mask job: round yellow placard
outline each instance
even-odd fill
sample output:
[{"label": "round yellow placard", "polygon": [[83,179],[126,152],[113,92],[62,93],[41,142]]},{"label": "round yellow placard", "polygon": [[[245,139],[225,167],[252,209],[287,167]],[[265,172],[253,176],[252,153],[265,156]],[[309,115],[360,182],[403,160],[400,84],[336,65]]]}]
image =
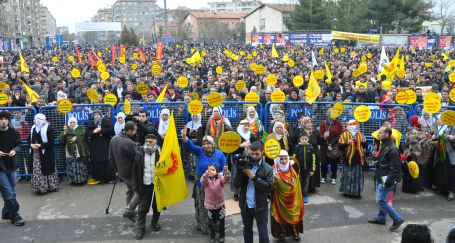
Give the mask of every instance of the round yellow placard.
[{"label": "round yellow placard", "polygon": [[133,53],[133,58],[135,58],[135,59],[139,57],[139,54],[136,52]]},{"label": "round yellow placard", "polygon": [[234,152],[239,148],[242,141],[240,136],[237,132],[229,131],[231,132],[226,132],[222,133],[218,140],[218,148],[222,151],[226,153],[232,153]]},{"label": "round yellow placard", "polygon": [[344,53],[346,50],[347,49],[343,47],[340,49],[341,53]]},{"label": "round yellow placard", "polygon": [[74,61],[74,56],[70,55],[68,57],[68,61],[70,61],[70,62]]},{"label": "round yellow placard", "polygon": [[397,72],[397,76],[400,78],[404,78],[406,74],[406,71],[403,69],[399,69]]},{"label": "round yellow placard", "polygon": [[202,57],[204,57],[208,54],[207,53],[204,49],[201,53]]},{"label": "round yellow placard", "polygon": [[117,104],[118,100],[117,96],[111,93],[109,93],[104,96],[103,100],[105,104],[109,104],[113,106],[115,106]]},{"label": "round yellow placard", "polygon": [[251,68],[249,69],[255,72],[257,64],[255,63],[251,63],[249,67]]},{"label": "round yellow placard", "polygon": [[201,113],[203,108],[202,102],[198,100],[192,100],[188,105],[188,112],[192,115],[196,115]]},{"label": "round yellow placard", "polygon": [[364,56],[361,56],[361,61],[366,61],[367,57],[366,59],[366,56],[362,55]]},{"label": "round yellow placard", "polygon": [[449,98],[454,102],[455,102],[455,88],[451,90],[449,94]]},{"label": "round yellow placard", "polygon": [[58,57],[56,56],[55,55],[52,59],[53,62],[56,63],[59,61]]},{"label": "round yellow placard", "polygon": [[100,57],[102,56],[102,53],[101,52],[97,52],[97,56]]},{"label": "round yellow placard", "polygon": [[362,74],[366,72],[368,68],[366,63],[363,62],[359,65],[358,70],[358,71]]},{"label": "round yellow placard", "polygon": [[106,66],[103,64],[102,64],[97,67],[97,68],[99,72],[105,72],[106,70]]},{"label": "round yellow placard", "polygon": [[390,90],[392,83],[389,81],[382,81],[381,85],[384,90]]},{"label": "round yellow placard", "polygon": [[4,93],[0,93],[0,105],[3,105],[7,104],[8,100],[8,95]]},{"label": "round yellow placard", "polygon": [[323,79],[324,77],[324,72],[321,70],[316,70],[314,74],[316,79]]},{"label": "round yellow placard", "polygon": [[259,64],[260,65],[256,65],[255,68],[255,73],[260,75],[264,73],[265,71],[265,67],[263,65]]},{"label": "round yellow placard", "polygon": [[428,98],[424,100],[424,105],[423,103],[424,109],[425,111],[431,114],[434,114],[440,111],[441,107],[441,100],[438,96],[438,98]]},{"label": "round yellow placard", "polygon": [[257,52],[255,51],[253,51],[252,54],[253,57],[256,57],[257,56]]},{"label": "round yellow placard", "polygon": [[146,94],[150,91],[150,87],[146,84],[145,83],[141,83],[136,85],[136,89],[137,93],[142,94],[140,95]]},{"label": "round yellow placard", "polygon": [[407,90],[405,91],[408,97],[406,104],[413,104],[417,101],[417,97],[416,93],[412,90]]},{"label": "round yellow placard", "polygon": [[335,48],[334,51],[336,54],[339,53],[339,49],[337,48]]},{"label": "round yellow placard", "polygon": [[442,123],[446,125],[451,126],[455,125],[455,111],[451,110],[444,111],[441,115],[440,119]]},{"label": "round yellow placard", "polygon": [[449,77],[449,81],[453,83],[455,82],[455,71],[451,73],[450,73]]},{"label": "round yellow placard", "polygon": [[281,148],[279,141],[275,139],[269,139],[265,141],[264,146],[264,152],[266,156],[270,159],[274,159],[278,157],[280,152]]},{"label": "round yellow placard", "polygon": [[152,74],[156,75],[160,75],[162,70],[160,65],[158,64],[153,64],[151,68]]},{"label": "round yellow placard", "polygon": [[289,61],[288,59],[288,63],[287,61],[288,66],[292,68],[292,66],[293,68],[295,64],[294,60],[290,59]]},{"label": "round yellow placard", "polygon": [[177,80],[177,84],[180,88],[184,88],[188,87],[188,83],[189,83],[188,79],[184,76],[180,76]]},{"label": "round yellow placard", "polygon": [[223,99],[221,95],[217,92],[213,92],[208,95],[207,100],[208,104],[212,107],[218,107],[222,105],[223,101]]},{"label": "round yellow placard", "polygon": [[352,72],[352,76],[355,78],[358,78],[356,77],[360,76],[360,71],[357,69],[356,69]]},{"label": "round yellow placard", "polygon": [[281,90],[277,89],[272,92],[271,97],[272,102],[281,102],[285,101],[286,97],[286,94]]},{"label": "round yellow placard", "polygon": [[8,85],[6,82],[0,82],[0,90],[4,90]]},{"label": "round yellow placard", "polygon": [[354,111],[354,118],[359,122],[366,122],[370,119],[371,115],[371,111],[369,107],[365,105],[360,105],[362,106],[358,106]]},{"label": "round yellow placard", "polygon": [[62,99],[64,100],[60,100],[57,105],[57,111],[63,114],[66,114],[70,112],[73,108],[72,102],[71,101],[67,99]]},{"label": "round yellow placard", "polygon": [[396,94],[396,98],[395,99],[398,104],[406,104],[408,100],[408,94],[404,91],[400,91]]},{"label": "round yellow placard", "polygon": [[239,91],[243,90],[246,86],[246,82],[243,80],[238,80],[235,84],[235,88],[238,92]]},{"label": "round yellow placard", "polygon": [[124,112],[126,115],[130,115],[131,113],[131,105],[129,100],[127,98],[124,103]]},{"label": "round yellow placard", "polygon": [[80,77],[80,73],[79,69],[73,68],[71,72],[71,76],[74,78],[79,78]]},{"label": "round yellow placard", "polygon": [[337,103],[333,105],[330,115],[332,119],[336,119],[337,118],[342,114],[344,110],[344,105],[343,107],[342,103],[338,102]]},{"label": "round yellow placard", "polygon": [[138,64],[135,63],[131,64],[131,68],[132,70],[136,70],[137,69],[137,65]]},{"label": "round yellow placard", "polygon": [[216,71],[217,74],[222,74],[223,70],[224,69],[220,66],[217,66],[215,71]]},{"label": "round yellow placard", "polygon": [[437,93],[431,92],[427,93],[424,97],[424,101],[427,99],[440,99],[440,97]]},{"label": "round yellow placard", "polygon": [[199,100],[199,94],[195,92],[192,92],[189,94],[192,99]]},{"label": "round yellow placard", "polygon": [[251,60],[253,58],[251,54],[248,54],[247,56],[247,60]]},{"label": "round yellow placard", "polygon": [[[258,94],[255,92],[248,92],[250,93],[246,94],[245,98],[245,102],[259,102],[260,99]],[[255,104],[249,104],[249,106],[255,106]]]},{"label": "round yellow placard", "polygon": [[455,67],[455,60],[450,60],[449,63],[449,65],[453,67],[454,65]]},{"label": "round yellow placard", "polygon": [[99,99],[99,95],[97,91],[96,90],[91,88],[92,89],[88,89],[86,94],[90,101],[94,102],[92,103],[97,103]]},{"label": "round yellow placard", "polygon": [[266,78],[266,82],[268,85],[273,86],[277,83],[277,78],[275,74],[269,74]]},{"label": "round yellow placard", "polygon": [[370,59],[372,58],[372,53],[367,53],[367,58]]},{"label": "round yellow placard", "polygon": [[410,174],[412,178],[417,179],[419,175],[419,168],[416,162],[415,161],[412,161],[408,162],[408,169]]},{"label": "round yellow placard", "polygon": [[125,56],[120,56],[118,60],[121,64],[123,64],[127,61],[126,60]]},{"label": "round yellow placard", "polygon": [[304,81],[303,77],[299,75],[295,76],[293,79],[293,83],[295,87],[301,87],[299,86],[303,85]]},{"label": "round yellow placard", "polygon": [[102,72],[100,76],[102,79],[104,81],[108,79],[109,79],[110,75],[108,72]]}]

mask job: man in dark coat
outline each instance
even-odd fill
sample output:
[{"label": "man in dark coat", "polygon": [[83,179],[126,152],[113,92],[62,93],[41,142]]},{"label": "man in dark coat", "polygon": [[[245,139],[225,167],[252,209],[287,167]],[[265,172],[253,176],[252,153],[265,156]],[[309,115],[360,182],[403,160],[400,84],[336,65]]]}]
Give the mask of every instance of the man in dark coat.
[{"label": "man in dark coat", "polygon": [[387,213],[393,220],[393,224],[389,227],[392,232],[399,228],[404,221],[404,218],[391,206],[387,202],[387,197],[389,193],[395,190],[397,184],[401,179],[401,161],[398,149],[391,136],[392,134],[392,129],[387,127],[381,127],[379,131],[378,136],[382,143],[378,158],[377,169],[375,174],[376,190],[376,203],[379,209],[379,213],[375,218],[368,221],[369,223],[374,224],[385,225]]},{"label": "man in dark coat", "polygon": [[13,128],[9,126],[9,113],[5,111],[1,111],[0,114],[0,191],[5,203],[2,212],[1,219],[9,219],[16,226],[22,226],[26,223],[19,214],[19,205],[16,199],[16,194],[15,190],[16,182],[16,172],[18,165],[15,155],[19,153],[21,146],[21,138],[19,132]]},{"label": "man in dark coat", "polygon": [[148,112],[144,110],[141,110],[138,114],[138,119],[133,119],[133,121],[135,121],[137,125],[137,129],[136,140],[140,145],[144,145],[145,140],[145,136],[148,134],[154,134],[158,139],[158,144],[162,146],[162,141],[161,137],[158,133],[154,125],[154,123],[148,120]]}]

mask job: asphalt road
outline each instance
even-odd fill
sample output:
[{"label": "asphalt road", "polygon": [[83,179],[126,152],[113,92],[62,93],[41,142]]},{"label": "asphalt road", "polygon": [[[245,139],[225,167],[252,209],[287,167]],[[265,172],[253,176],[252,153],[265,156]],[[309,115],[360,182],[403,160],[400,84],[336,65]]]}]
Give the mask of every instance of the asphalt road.
[{"label": "asphalt road", "polygon": [[[121,217],[121,213],[124,207],[126,187],[121,182],[117,185],[111,206],[111,213],[106,216],[105,211],[113,185],[87,185],[75,187],[63,181],[59,192],[38,196],[32,193],[29,182],[19,183],[17,187],[17,197],[21,206],[20,212],[26,221],[26,225],[22,227],[16,227],[5,220],[0,221],[0,242],[134,242],[135,237],[132,223]],[[374,192],[371,172],[366,175],[364,194],[361,199],[353,199],[344,197],[338,193],[338,185],[324,184],[317,193],[310,196],[310,203],[305,206],[305,214],[303,242],[349,242],[364,243],[400,242],[402,226],[397,232],[391,233],[386,226],[369,225],[366,220],[376,215],[377,211],[374,201]],[[417,195],[412,195],[399,192],[394,197],[394,205],[405,218],[407,223],[423,223],[429,225],[436,242],[443,242],[450,228],[455,226],[455,201],[449,202],[428,190]],[[201,234],[195,227],[193,200],[189,198],[183,202],[167,208],[163,213],[160,220],[162,232],[152,232],[148,230],[143,240],[157,242],[209,242],[209,236]],[[242,242],[242,222],[239,214],[227,216],[226,223],[226,242]],[[226,199],[232,198],[232,194],[226,185]],[[188,192],[192,187],[192,182],[188,181]],[[150,214],[147,219],[149,224],[151,218]],[[387,224],[392,224],[390,218]]]}]

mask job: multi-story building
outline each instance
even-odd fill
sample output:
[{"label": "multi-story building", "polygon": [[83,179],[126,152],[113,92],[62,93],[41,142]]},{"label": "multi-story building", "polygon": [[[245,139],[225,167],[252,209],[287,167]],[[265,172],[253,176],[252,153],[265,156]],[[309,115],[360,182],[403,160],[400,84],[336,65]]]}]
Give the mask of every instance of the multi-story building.
[{"label": "multi-story building", "polygon": [[91,18],[91,22],[112,22],[113,20],[113,10],[112,6],[107,6],[109,7],[103,8],[98,10],[96,15],[95,16]]},{"label": "multi-story building", "polygon": [[261,1],[253,0],[233,0],[231,1],[222,1],[208,2],[209,7],[209,11],[212,12],[239,12],[248,13],[252,11],[261,5],[262,3]]},{"label": "multi-story building", "polygon": [[59,26],[58,28],[57,26],[57,31],[56,31],[57,33],[55,34],[61,35],[68,34],[69,32],[69,27],[67,26]]},{"label": "multi-story building", "polygon": [[246,33],[256,33],[273,32],[282,33],[288,31],[286,24],[290,20],[291,14],[296,6],[292,4],[263,4],[245,16],[245,25]]},{"label": "multi-story building", "polygon": [[40,6],[39,21],[38,23],[39,35],[41,39],[46,37],[47,36],[52,36],[56,35],[57,31],[56,21],[55,19],[50,12],[47,7],[43,6]]}]

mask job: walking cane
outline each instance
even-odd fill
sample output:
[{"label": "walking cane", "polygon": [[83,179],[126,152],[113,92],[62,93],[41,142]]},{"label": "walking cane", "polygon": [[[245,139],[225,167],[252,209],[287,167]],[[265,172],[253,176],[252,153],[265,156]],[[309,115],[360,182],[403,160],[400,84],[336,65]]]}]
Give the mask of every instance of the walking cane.
[{"label": "walking cane", "polygon": [[106,209],[105,214],[109,214],[109,209],[111,202],[112,198],[115,188],[116,185],[118,181],[118,178],[116,178],[115,182],[114,182],[112,190],[108,204]]}]

